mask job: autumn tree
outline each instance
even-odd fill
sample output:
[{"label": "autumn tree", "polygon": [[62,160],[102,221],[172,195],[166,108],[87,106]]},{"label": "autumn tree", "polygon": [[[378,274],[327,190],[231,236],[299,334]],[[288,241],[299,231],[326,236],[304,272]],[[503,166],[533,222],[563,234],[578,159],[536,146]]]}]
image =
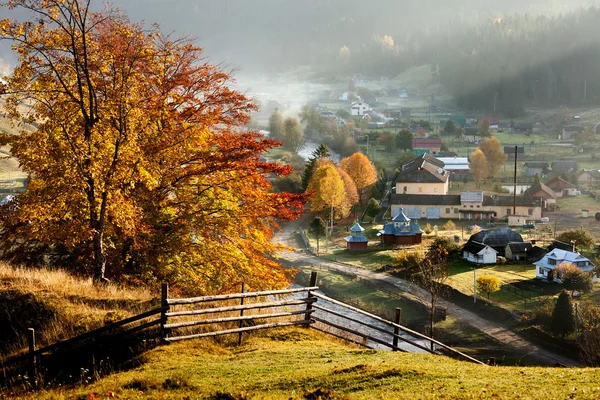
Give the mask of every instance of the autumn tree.
[{"label": "autumn tree", "polygon": [[591,274],[585,272],[573,264],[563,263],[555,268],[553,271],[555,277],[561,280],[564,288],[571,291],[572,295],[576,290],[582,292],[591,292],[593,285]]},{"label": "autumn tree", "polygon": [[[429,329],[429,336],[434,338],[434,325],[436,313],[438,312],[438,306],[442,297],[445,292],[445,283],[448,277],[447,269],[448,253],[443,246],[433,246],[428,251],[419,266],[418,283],[422,287],[428,292],[430,296],[428,305],[429,319],[430,324]],[[433,341],[431,347],[433,351]]]},{"label": "autumn tree", "polygon": [[557,240],[561,241],[565,243],[572,243],[575,249],[583,247],[588,249],[594,247],[596,241],[594,236],[588,231],[583,229],[572,229],[561,233],[557,236]]},{"label": "autumn tree", "polygon": [[269,137],[277,141],[283,141],[284,137],[284,131],[283,118],[279,110],[275,109],[269,118]]},{"label": "autumn tree", "polygon": [[496,137],[491,137],[484,140],[481,144],[479,149],[482,151],[485,156],[487,163],[487,168],[488,176],[493,177],[500,169],[507,159],[507,155],[504,153],[500,143]]},{"label": "autumn tree", "polygon": [[345,195],[343,200],[336,210],[335,217],[340,219],[345,217],[349,214],[352,209],[359,201],[357,188],[350,176],[342,169],[338,166],[336,166],[336,169],[341,178],[344,184]]},{"label": "autumn tree", "polygon": [[478,135],[482,137],[486,137],[490,136],[490,130],[489,132],[490,124],[489,120],[485,119],[480,119],[477,124],[477,127]]},{"label": "autumn tree", "polygon": [[359,202],[362,206],[362,197],[370,186],[376,182],[377,178],[377,170],[368,158],[363,153],[354,153],[352,156],[342,159],[340,163],[341,168],[345,170],[354,182],[359,194]]},{"label": "autumn tree", "polygon": [[316,253],[318,256],[319,252],[319,241],[320,237],[323,237],[326,233],[326,226],[325,222],[322,218],[317,216],[312,221],[309,228],[309,232],[316,238],[317,242],[317,249]]},{"label": "autumn tree", "polygon": [[20,257],[36,246],[57,262],[91,273],[98,282],[125,274],[150,281],[169,281],[196,293],[224,292],[244,281],[254,288],[286,286],[289,276],[272,257],[280,247],[269,241],[278,222],[298,216],[303,196],[272,192],[266,175],[285,176],[292,168],[260,161],[260,154],[274,147],[277,143],[256,133],[238,133],[237,126],[246,124],[255,106],[241,94],[228,88],[229,74],[203,61],[200,50],[190,39],[177,39],[164,34],[156,27],[144,30],[115,9],[92,13],[89,0],[9,0],[6,6],[24,9],[36,18],[25,22],[1,20],[0,37],[12,40],[20,62],[10,77],[4,78],[3,89],[10,118],[39,121],[38,131],[2,137],[29,177],[29,184],[18,200],[18,206],[3,218],[3,258]]},{"label": "autumn tree", "polygon": [[498,278],[494,276],[485,275],[483,276],[477,277],[476,282],[477,290],[487,294],[487,298],[489,299],[491,293],[496,292],[500,290],[500,283]]},{"label": "autumn tree", "polygon": [[484,153],[480,149],[476,149],[470,156],[469,165],[471,172],[472,170],[473,178],[478,186],[483,179],[487,177],[487,169],[488,165],[486,157]]},{"label": "autumn tree", "polygon": [[284,148],[296,153],[303,147],[304,143],[304,136],[302,128],[299,123],[297,119],[289,117],[290,118],[286,118],[283,124],[283,136],[282,140],[284,144]]},{"label": "autumn tree", "polygon": [[313,152],[307,161],[305,165],[304,171],[302,177],[302,185],[305,191],[308,186],[310,180],[314,171],[316,162],[321,159],[326,159],[330,157],[329,148],[324,144],[320,144]]}]

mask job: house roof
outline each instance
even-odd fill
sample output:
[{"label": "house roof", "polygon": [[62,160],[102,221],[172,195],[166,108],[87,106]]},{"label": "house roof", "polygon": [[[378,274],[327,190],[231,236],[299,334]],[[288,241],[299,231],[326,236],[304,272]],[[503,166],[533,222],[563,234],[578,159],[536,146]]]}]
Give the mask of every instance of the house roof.
[{"label": "house roof", "polygon": [[[484,196],[483,206],[500,206],[513,207],[513,201],[515,200],[513,196]],[[534,197],[520,196],[516,196],[516,206],[529,207],[541,207],[541,203],[539,198]]]},{"label": "house roof", "polygon": [[363,232],[365,230],[357,221],[354,226],[349,230],[352,232]]},{"label": "house roof", "polygon": [[482,203],[483,201],[483,192],[461,192],[460,196],[461,202],[467,202]]},{"label": "house roof", "polygon": [[448,181],[449,177],[449,173],[443,167],[443,163],[435,158],[427,154],[425,154],[411,160],[403,165],[400,173],[397,179],[397,182],[418,183],[444,183]]},{"label": "house roof", "polygon": [[510,248],[511,252],[514,253],[523,253],[527,252],[529,255],[529,253],[532,248],[532,244],[529,242],[511,242],[507,244],[507,247]]},{"label": "house roof", "polygon": [[369,241],[366,237],[361,235],[359,236],[354,236],[350,235],[352,236],[347,236],[343,239],[347,242],[350,243],[366,243]]},{"label": "house roof", "polygon": [[483,249],[488,248],[493,251],[497,253],[498,252],[491,247],[485,244],[474,241],[469,240],[463,247],[463,250],[472,254],[479,254]]},{"label": "house roof", "polygon": [[524,167],[533,168],[548,168],[549,166],[550,165],[546,162],[536,161],[529,161],[531,162],[526,162],[524,165]]},{"label": "house roof", "polygon": [[547,186],[554,189],[558,188],[561,189],[576,189],[576,186],[559,177],[556,177],[545,183]]},{"label": "house roof", "polygon": [[413,138],[412,143],[413,150],[414,149],[419,149],[440,148],[442,143],[442,142],[440,138]]},{"label": "house roof", "polygon": [[548,250],[544,248],[537,246],[533,246],[530,251],[529,249],[528,252],[528,259],[533,263],[540,260],[547,254]]},{"label": "house roof", "polygon": [[[515,152],[515,146],[513,146],[507,145],[509,146],[504,146],[504,153],[507,154],[514,154]],[[517,148],[517,153],[520,154],[524,154],[525,152],[524,146],[516,146]]]},{"label": "house roof", "polygon": [[568,160],[561,160],[557,161],[553,161],[552,164],[552,170],[556,172],[572,172],[577,170],[577,163],[576,161]]},{"label": "house roof", "polygon": [[404,214],[403,209],[404,208],[400,208],[399,213],[391,220],[394,222],[410,222],[411,220]]},{"label": "house roof", "polygon": [[487,230],[483,230],[473,235],[469,238],[469,242],[472,241],[488,245],[495,249],[504,249],[508,243],[523,242],[522,236],[518,233],[509,229],[505,228],[503,229]]},{"label": "house roof", "polygon": [[548,251],[551,251],[555,249],[560,249],[568,251],[572,250],[573,246],[572,244],[571,244],[556,240],[554,240],[548,248]]},{"label": "house roof", "polygon": [[460,195],[431,195],[425,194],[421,195],[417,194],[391,194],[391,204],[410,205],[428,205],[451,206],[457,206],[461,205]]},{"label": "house roof", "polygon": [[397,227],[394,222],[389,222],[385,224],[383,228],[379,233],[384,235],[405,236],[412,236],[418,234],[423,234],[416,220],[412,220],[409,226],[404,225]]},{"label": "house roof", "polygon": [[548,194],[550,197],[555,199],[557,196],[555,192],[547,186],[541,182],[537,182],[526,190],[523,194],[525,196],[535,196],[538,192],[542,191]]},{"label": "house roof", "polygon": [[[535,262],[534,265],[550,269],[553,269],[560,265],[564,263],[573,264],[580,262],[588,263],[588,265],[578,267],[586,272],[590,272],[594,269],[594,264],[587,258],[578,253],[570,251],[559,249],[553,249],[546,254],[543,258]],[[548,259],[552,259],[557,260],[552,264],[548,263]]]},{"label": "house roof", "polygon": [[600,170],[596,169],[584,169],[577,174],[578,178],[581,174],[585,173],[588,173],[592,178],[600,180]]},{"label": "house roof", "polygon": [[580,125],[567,125],[563,127],[563,131],[570,132],[583,132],[584,130],[584,126]]}]

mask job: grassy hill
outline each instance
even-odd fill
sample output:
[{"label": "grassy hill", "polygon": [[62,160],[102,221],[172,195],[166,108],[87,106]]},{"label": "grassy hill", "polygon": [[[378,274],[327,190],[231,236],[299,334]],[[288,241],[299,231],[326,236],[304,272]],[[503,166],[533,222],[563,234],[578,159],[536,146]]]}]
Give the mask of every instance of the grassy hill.
[{"label": "grassy hill", "polygon": [[490,367],[455,361],[439,356],[419,355],[378,351],[353,348],[314,331],[299,328],[267,332],[265,336],[249,338],[241,347],[207,340],[186,342],[158,348],[146,354],[143,366],[124,372],[116,373],[93,384],[69,389],[52,390],[38,395],[42,399],[62,399],[105,398],[109,397],[151,399],[159,398],[172,399],[255,399],[376,399],[487,398],[491,399],[502,398],[538,399],[597,398],[600,394],[600,369],[557,369],[522,367]]}]

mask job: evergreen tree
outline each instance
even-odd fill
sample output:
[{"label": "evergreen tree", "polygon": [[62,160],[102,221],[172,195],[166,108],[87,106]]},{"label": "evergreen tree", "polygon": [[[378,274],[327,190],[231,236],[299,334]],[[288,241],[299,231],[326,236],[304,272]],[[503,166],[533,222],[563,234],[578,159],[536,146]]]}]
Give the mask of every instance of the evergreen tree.
[{"label": "evergreen tree", "polygon": [[324,220],[320,217],[315,217],[312,221],[310,225],[309,230],[310,234],[314,236],[316,238],[317,242],[317,251],[316,253],[318,256],[319,252],[319,239],[325,235],[326,231],[326,225]]},{"label": "evergreen tree", "polygon": [[330,156],[329,148],[324,144],[320,144],[313,152],[307,162],[305,166],[304,172],[302,178],[302,188],[304,192],[307,188],[313,173],[315,164],[319,159],[329,158]]},{"label": "evergreen tree", "polygon": [[574,331],[575,323],[571,298],[567,292],[564,289],[560,294],[552,314],[552,319],[550,328],[552,333],[556,335],[560,335],[564,338],[569,333]]},{"label": "evergreen tree", "polygon": [[378,171],[378,178],[372,190],[372,196],[377,199],[381,199],[385,194],[387,189],[387,174],[384,168]]}]

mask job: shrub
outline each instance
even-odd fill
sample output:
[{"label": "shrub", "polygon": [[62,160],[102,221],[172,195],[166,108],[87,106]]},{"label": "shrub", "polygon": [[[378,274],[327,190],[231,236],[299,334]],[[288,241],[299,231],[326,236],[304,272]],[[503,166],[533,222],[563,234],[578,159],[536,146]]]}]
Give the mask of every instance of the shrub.
[{"label": "shrub", "polygon": [[451,231],[456,230],[456,226],[454,222],[452,220],[448,220],[443,226],[443,229],[449,231]]},{"label": "shrub", "polygon": [[430,224],[431,223],[427,223],[424,228],[423,230],[427,235],[431,234],[433,230]]},{"label": "shrub", "polygon": [[479,291],[487,294],[488,300],[491,293],[496,292],[500,290],[500,286],[499,279],[494,276],[483,275],[483,276],[478,277],[476,281],[477,289]]},{"label": "shrub", "polygon": [[560,335],[564,338],[569,333],[574,331],[575,323],[573,312],[573,307],[571,302],[571,298],[567,292],[564,289],[559,296],[556,305],[552,314],[552,319],[550,328],[553,334]]}]

